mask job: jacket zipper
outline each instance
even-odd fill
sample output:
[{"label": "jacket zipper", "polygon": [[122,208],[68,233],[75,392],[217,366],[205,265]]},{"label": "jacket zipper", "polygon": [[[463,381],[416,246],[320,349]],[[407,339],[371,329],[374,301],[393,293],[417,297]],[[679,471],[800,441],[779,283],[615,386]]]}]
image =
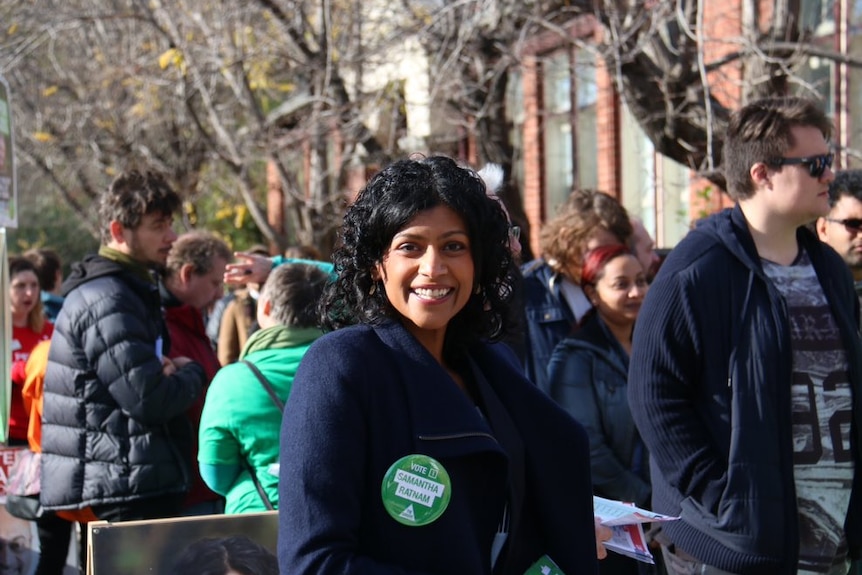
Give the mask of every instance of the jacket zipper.
[{"label": "jacket zipper", "polygon": [[496,438],[491,434],[483,432],[465,432],[461,433],[442,435],[432,435],[434,436],[419,435],[418,439],[425,441],[437,441],[459,439],[463,439],[473,437],[479,437],[491,439],[496,442]]}]

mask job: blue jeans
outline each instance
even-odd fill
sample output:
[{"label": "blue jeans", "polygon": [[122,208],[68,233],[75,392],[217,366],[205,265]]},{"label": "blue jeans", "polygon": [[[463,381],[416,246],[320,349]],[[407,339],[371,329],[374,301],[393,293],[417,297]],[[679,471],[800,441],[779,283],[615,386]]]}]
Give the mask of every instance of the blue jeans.
[{"label": "blue jeans", "polygon": [[692,556],[677,548],[672,551],[666,546],[662,544],[661,549],[663,558],[668,575],[735,575],[731,573],[705,564]]},{"label": "blue jeans", "polygon": [[[705,564],[685,552],[678,549],[672,551],[663,544],[661,547],[666,569],[668,575],[733,575],[733,574]],[[857,560],[852,562],[848,575],[862,575],[862,561]]]}]

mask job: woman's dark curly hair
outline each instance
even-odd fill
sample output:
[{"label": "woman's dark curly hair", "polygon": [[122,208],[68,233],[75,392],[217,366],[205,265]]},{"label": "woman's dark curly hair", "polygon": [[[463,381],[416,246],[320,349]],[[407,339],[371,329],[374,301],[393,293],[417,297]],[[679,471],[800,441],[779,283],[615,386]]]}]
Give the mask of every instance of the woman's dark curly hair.
[{"label": "woman's dark curly hair", "polygon": [[510,311],[514,277],[512,256],[509,247],[507,219],[498,202],[486,195],[485,185],[475,172],[446,157],[438,156],[424,159],[397,161],[373,176],[346,212],[340,234],[340,242],[332,257],[338,278],[327,287],[320,305],[321,322],[326,329],[334,329],[359,323],[374,324],[389,319],[400,319],[398,312],[391,306],[381,285],[376,287],[371,273],[385,255],[395,234],[409,224],[419,213],[441,205],[449,207],[461,217],[466,225],[475,272],[473,293],[464,308],[451,320],[447,330],[444,354],[458,353],[479,339],[497,340],[511,322]]}]

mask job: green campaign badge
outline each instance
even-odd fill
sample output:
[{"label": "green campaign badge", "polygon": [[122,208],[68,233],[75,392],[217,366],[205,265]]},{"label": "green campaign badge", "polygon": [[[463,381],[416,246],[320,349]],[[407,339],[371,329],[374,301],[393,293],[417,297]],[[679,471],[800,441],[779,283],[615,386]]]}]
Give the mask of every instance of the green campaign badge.
[{"label": "green campaign badge", "polygon": [[412,454],[399,459],[389,468],[383,479],[381,493],[384,507],[391,517],[400,523],[409,526],[425,526],[437,520],[445,511],[449,504],[451,496],[451,482],[447,472],[441,464],[431,457],[419,454]]}]

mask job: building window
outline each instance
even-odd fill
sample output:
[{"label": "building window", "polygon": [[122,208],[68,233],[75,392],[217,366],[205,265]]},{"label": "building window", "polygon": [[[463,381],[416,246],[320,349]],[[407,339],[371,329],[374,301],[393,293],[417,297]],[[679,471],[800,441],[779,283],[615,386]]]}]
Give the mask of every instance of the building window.
[{"label": "building window", "polygon": [[[848,126],[847,142],[849,147],[847,167],[853,169],[862,169],[862,69],[851,66],[847,66],[848,86],[847,102],[845,108],[850,116],[847,121]],[[848,45],[847,49],[850,54],[857,54],[862,53],[862,0],[853,0],[850,10],[847,32],[848,38]]]},{"label": "building window", "polygon": [[579,50],[576,55],[575,69],[577,116],[577,150],[578,172],[577,185],[582,188],[594,188],[598,187],[597,124],[597,110],[598,93],[595,56],[593,52],[586,50]]},{"label": "building window", "polygon": [[[835,114],[834,106],[836,97],[834,81],[835,75],[835,66],[833,61],[816,56],[811,56],[801,66],[798,73],[801,83],[797,93],[803,96],[815,98],[821,102],[825,112],[830,115]],[[812,41],[820,46],[828,48],[833,44],[835,31],[835,0],[802,0],[800,8],[800,16],[802,27],[812,32],[813,36]]]},{"label": "building window", "polygon": [[554,52],[542,60],[543,82],[543,105],[544,171],[546,211],[552,215],[558,206],[565,201],[573,187],[597,187],[596,118],[597,89],[595,75],[595,64],[592,54],[584,49],[573,54],[567,51]]},{"label": "building window", "polygon": [[523,81],[522,75],[518,70],[510,72],[507,86],[506,105],[506,115],[512,126],[510,136],[515,156],[512,162],[511,180],[515,182],[519,190],[524,191],[524,176],[523,133],[525,119]]},{"label": "building window", "polygon": [[690,180],[688,168],[655,152],[654,146],[629,110],[628,106],[622,103],[621,114],[620,152],[622,201],[628,212],[640,218],[658,246],[666,248],[673,247],[689,231],[689,192]]},{"label": "building window", "polygon": [[833,61],[813,56],[808,58],[804,65],[800,67],[798,74],[802,82],[798,91],[800,95],[818,100],[827,115],[834,115],[835,94],[834,89],[835,65]]},{"label": "building window", "polygon": [[620,149],[621,156],[620,161],[621,188],[623,203],[629,213],[640,217],[648,231],[655,237],[656,179],[656,159],[654,146],[638,123],[627,105],[623,102],[621,112]]},{"label": "building window", "polygon": [[691,173],[688,167],[661,155],[657,155],[657,175],[656,228],[654,238],[658,247],[670,248],[676,245],[689,231],[691,219],[690,189],[691,181]]},{"label": "building window", "polygon": [[546,198],[546,213],[553,214],[557,206],[565,200],[573,184],[574,160],[571,115],[572,106],[570,62],[567,52],[561,51],[550,56],[543,61],[543,100],[544,116],[543,129],[545,154],[544,159]]},{"label": "building window", "polygon": [[835,0],[802,0],[800,7],[800,17],[802,28],[809,30],[816,36],[832,35],[835,31]]},{"label": "building window", "polygon": [[[862,168],[862,69],[855,67],[849,67],[848,94],[849,132],[847,140],[851,149],[856,152],[849,155],[848,167],[855,169]],[[850,54],[862,54],[862,0],[855,0],[852,5],[850,17],[849,33],[849,45],[848,49]]]}]

